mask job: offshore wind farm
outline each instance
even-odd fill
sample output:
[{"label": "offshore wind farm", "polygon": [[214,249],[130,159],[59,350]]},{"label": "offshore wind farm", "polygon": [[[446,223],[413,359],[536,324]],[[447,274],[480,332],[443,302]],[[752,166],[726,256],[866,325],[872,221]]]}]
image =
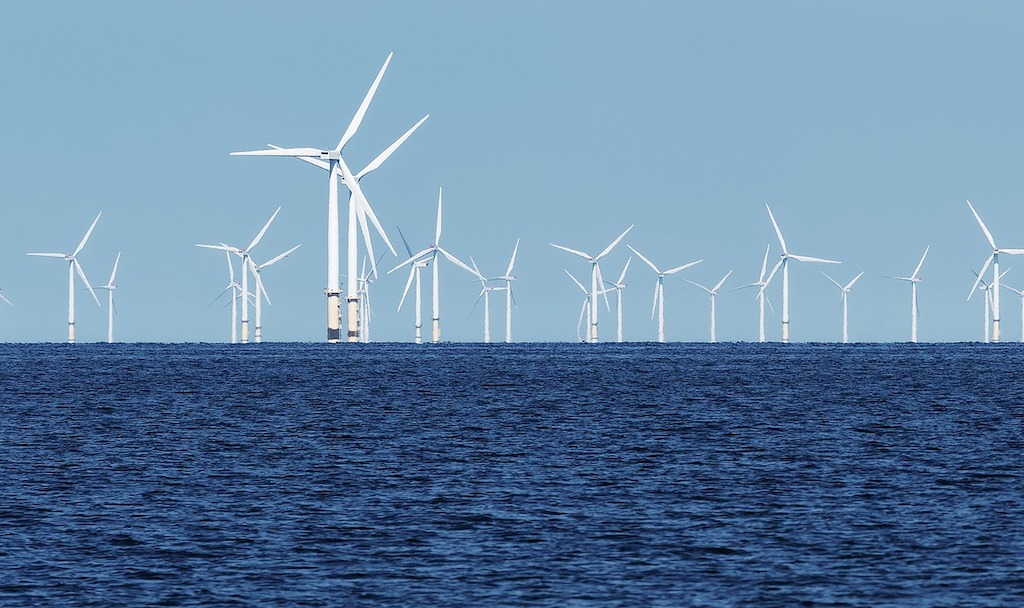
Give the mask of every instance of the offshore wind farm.
[{"label": "offshore wind farm", "polygon": [[[888,277],[932,246],[916,291],[920,342],[982,340],[967,293],[991,248],[964,202],[970,200],[1002,246],[1014,244],[1015,226],[1024,225],[1013,146],[1021,120],[1012,104],[1014,83],[966,66],[997,65],[1008,56],[991,48],[998,36],[981,36],[961,54],[948,47],[943,33],[952,28],[968,41],[997,15],[1016,14],[1009,6],[938,13],[907,47],[894,34],[911,14],[893,14],[887,24],[866,20],[856,11],[834,9],[880,41],[869,49],[825,19],[825,9],[787,9],[778,14],[751,5],[747,14],[813,20],[817,28],[794,30],[784,43],[755,28],[724,41],[698,26],[727,19],[725,9],[642,7],[614,25],[598,15],[557,8],[545,23],[532,24],[535,39],[573,52],[494,54],[507,37],[486,35],[487,27],[455,30],[449,12],[417,9],[387,19],[402,33],[386,41],[352,35],[343,77],[315,72],[258,14],[240,18],[249,28],[283,44],[245,54],[204,52],[155,35],[135,66],[111,61],[137,13],[99,8],[109,45],[70,30],[73,16],[90,23],[91,12],[77,9],[33,31],[37,42],[12,29],[3,44],[38,58],[50,76],[39,88],[24,62],[6,66],[8,122],[4,137],[25,153],[5,152],[0,197],[9,203],[0,253],[0,285],[13,303],[0,318],[0,340],[65,341],[61,307],[26,252],[67,246],[101,209],[105,214],[82,257],[85,268],[105,269],[120,250],[117,339],[128,341],[218,341],[231,339],[221,324],[229,311],[208,307],[210,291],[224,286],[223,270],[191,245],[246,241],[279,205],[289,219],[267,237],[270,254],[304,245],[275,269],[269,340],[319,342],[327,336],[327,317],[354,318],[363,249],[349,257],[350,209],[357,213],[356,241],[369,240],[385,271],[400,262],[380,234],[396,245],[395,226],[411,235],[434,220],[431,202],[443,185],[446,201],[445,247],[465,262],[471,254],[483,271],[508,262],[508,245],[520,239],[514,311],[515,341],[574,341],[578,304],[563,284],[560,255],[546,243],[599,248],[623,226],[636,225],[626,241],[654,260],[703,260],[708,270],[733,268],[736,284],[755,282],[765,246],[773,245],[772,266],[779,260],[778,241],[762,207],[769,203],[795,253],[821,255],[864,271],[849,318],[855,341],[908,341],[911,322],[906,290]],[[231,157],[232,152],[284,153],[268,146],[317,145],[331,153],[352,130],[340,155],[382,230],[349,199],[344,174],[338,178],[338,272],[330,270],[329,171],[277,159]],[[791,265],[792,341],[834,341],[841,314],[816,269]],[[441,267],[444,341],[483,340],[473,303],[480,290],[471,273],[446,275]],[[668,285],[665,325],[668,340],[707,340],[707,294]],[[412,341],[411,328],[397,310],[408,275],[378,275],[374,283],[374,341]],[[727,286],[716,300],[718,341],[758,341],[756,290],[734,292]],[[624,341],[656,340],[639,266],[632,286],[622,289]],[[95,151],[51,180],[37,163],[52,141],[88,141]],[[646,42],[613,52],[556,26],[571,15],[594,31],[620,30]],[[77,340],[105,340],[107,306],[81,306],[91,295],[78,293]],[[219,8],[195,27],[196,36],[248,49]],[[767,289],[766,340],[778,340],[785,301],[778,276]],[[799,49],[826,42],[847,69],[837,72]],[[598,317],[602,342],[616,339],[616,314],[602,301]],[[73,43],[78,53],[32,53],[52,32],[53,48]],[[999,310],[1000,334],[1019,335],[1019,319]],[[603,278],[613,280],[629,255],[616,248]],[[890,75],[911,60],[925,66],[910,82]],[[330,28],[309,19],[304,26],[319,39],[331,39]],[[461,47],[448,46],[419,30],[425,22]],[[168,24],[186,18],[172,9],[153,9]],[[719,279],[693,268],[690,279],[709,286]],[[339,315],[325,315],[337,280]],[[507,7],[476,15],[502,15],[514,21],[519,9]],[[388,149],[393,152],[364,179],[356,178]],[[54,100],[75,96],[73,108],[53,108]],[[687,16],[669,28],[663,12]],[[172,171],[145,181],[154,165]],[[29,24],[31,11],[4,21]],[[758,59],[728,49],[758,49]],[[758,91],[759,102],[743,94],[745,85]],[[288,64],[288,74],[260,66]],[[287,18],[312,19],[300,10]],[[121,152],[146,149],[146,157]]]}]

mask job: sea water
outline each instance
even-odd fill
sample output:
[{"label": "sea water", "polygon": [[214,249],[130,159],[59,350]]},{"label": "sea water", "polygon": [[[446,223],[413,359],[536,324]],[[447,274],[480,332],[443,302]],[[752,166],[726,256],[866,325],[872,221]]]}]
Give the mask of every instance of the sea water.
[{"label": "sea water", "polygon": [[376,606],[1024,606],[1024,348],[1015,345],[541,344],[505,345],[307,344],[209,345],[0,345],[0,606]]}]

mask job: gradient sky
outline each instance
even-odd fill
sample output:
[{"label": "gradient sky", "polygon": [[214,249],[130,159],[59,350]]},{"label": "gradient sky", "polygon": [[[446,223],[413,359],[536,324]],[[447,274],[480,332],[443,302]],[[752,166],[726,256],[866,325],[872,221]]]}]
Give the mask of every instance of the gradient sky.
[{"label": "gradient sky", "polygon": [[[117,338],[126,341],[226,341],[231,310],[210,302],[228,282],[223,257],[194,243],[247,244],[278,205],[284,208],[254,255],[260,262],[300,242],[303,248],[264,274],[273,303],[263,314],[267,341],[321,341],[325,334],[326,181],[321,171],[296,160],[228,157],[228,152],[278,145],[333,147],[389,52],[395,56],[359,132],[344,151],[351,165],[361,167],[427,112],[431,119],[362,187],[396,245],[398,224],[415,249],[430,244],[439,185],[445,188],[444,247],[491,275],[502,272],[517,238],[521,238],[513,331],[516,341],[575,341],[580,298],[562,268],[585,278],[588,264],[547,244],[598,252],[630,223],[636,226],[625,241],[664,267],[704,258],[704,263],[666,280],[666,338],[697,342],[708,339],[708,297],[681,278],[712,284],[733,269],[718,304],[719,340],[757,339],[755,292],[727,290],[756,280],[765,246],[780,253],[764,205],[771,204],[793,253],[843,260],[843,265],[823,268],[842,283],[864,271],[849,300],[852,340],[901,341],[909,338],[910,286],[881,277],[911,273],[926,245],[933,246],[922,271],[920,337],[924,341],[979,340],[982,336],[982,300],[965,298],[990,249],[964,201],[971,199],[1003,247],[1024,247],[1023,5],[1016,2],[476,2],[10,2],[0,3],[0,287],[16,306],[0,306],[0,341],[63,341],[66,336],[66,267],[57,261],[24,256],[29,251],[71,251],[99,211],[103,216],[80,259],[94,285],[104,283],[120,250]],[[829,341],[841,338],[839,292],[811,265],[794,264],[791,271],[792,340]],[[465,272],[445,263],[441,269],[443,337],[457,342],[482,340],[482,309],[472,310],[478,289]],[[373,287],[375,340],[410,340],[413,309],[395,313],[406,275],[383,276]],[[652,340],[657,330],[650,316],[655,274],[634,259],[624,297],[626,339]],[[105,340],[107,312],[79,290],[77,331],[80,341]],[[1020,298],[1003,292],[1004,340],[1021,336]],[[1024,288],[1024,260],[1005,256],[1006,284]],[[607,257],[606,278],[617,276],[629,253],[623,246]],[[492,306],[493,335],[503,335],[503,303]],[[601,312],[602,339],[614,338],[613,313]],[[768,337],[779,337],[779,315],[769,316]],[[781,313],[781,280],[769,293]]]}]

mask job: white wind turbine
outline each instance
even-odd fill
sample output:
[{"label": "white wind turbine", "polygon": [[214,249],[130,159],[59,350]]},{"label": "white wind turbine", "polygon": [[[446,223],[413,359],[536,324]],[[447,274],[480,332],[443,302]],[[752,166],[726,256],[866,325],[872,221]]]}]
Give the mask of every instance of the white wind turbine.
[{"label": "white wind turbine", "polygon": [[414,264],[418,261],[424,260],[432,266],[433,274],[432,297],[433,301],[432,336],[432,342],[439,343],[441,334],[439,316],[438,254],[476,277],[474,270],[440,246],[440,241],[442,225],[442,192],[439,187],[436,227],[434,241],[431,245],[410,257],[387,272],[389,274],[407,265]]},{"label": "white wind turbine", "polygon": [[[990,319],[990,312],[994,307],[993,296],[994,284],[990,285],[982,279],[980,274],[972,270],[978,279],[975,284],[978,290],[984,293],[985,302],[984,313],[984,343],[990,343],[990,330],[992,326]],[[1008,269],[999,274],[994,276],[1001,278],[1010,270]]]},{"label": "white wind turbine", "polygon": [[625,276],[632,259],[632,257],[629,257],[618,279],[615,283],[608,283],[616,291],[617,307],[617,342],[621,343],[623,340],[622,327],[622,291],[627,285],[625,282]]},{"label": "white wind turbine", "polygon": [[[735,289],[742,289],[754,287],[758,287],[758,293],[756,297],[759,302],[759,342],[765,342],[764,318],[764,309],[766,301],[766,295],[764,289],[767,285],[765,278],[767,269],[767,264],[770,248],[770,243],[766,248],[759,279],[755,282]],[[769,308],[771,305],[769,301]]]},{"label": "white wind turbine", "polygon": [[982,229],[986,238],[993,250],[984,263],[975,283],[968,297],[968,301],[978,287],[991,263],[993,270],[992,292],[985,290],[988,296],[992,297],[992,340],[998,343],[1000,336],[999,282],[1001,276],[999,270],[999,253],[1013,255],[1024,254],[1024,249],[1013,249],[999,248],[996,244],[992,235],[969,200],[966,202]]},{"label": "white wind turbine", "polygon": [[708,293],[710,297],[711,314],[710,323],[710,342],[716,342],[716,299],[723,284],[731,274],[731,269],[712,289],[688,279],[683,279]]},{"label": "white wind turbine", "polygon": [[677,267],[662,271],[652,262],[631,246],[627,245],[628,248],[655,271],[658,275],[656,282],[651,316],[653,320],[656,311],[658,316],[658,342],[664,342],[664,292],[663,284],[665,275],[671,275],[691,267],[701,262],[701,259]]},{"label": "white wind turbine", "polygon": [[[248,286],[248,272],[252,264],[250,258],[251,251],[260,241],[282,207],[278,207],[267,222],[245,249],[234,247],[224,244],[214,245],[196,244],[197,247],[227,251],[238,255],[241,259],[242,280],[241,287],[243,298],[241,325],[241,343],[248,343],[249,332],[248,299],[246,295],[249,291]],[[257,289],[260,290],[260,280],[259,273],[254,274],[257,284]],[[260,299],[257,298],[257,306]]]},{"label": "white wind turbine", "polygon": [[272,145],[271,149],[231,153],[232,155],[297,157],[322,167],[328,171],[329,190],[327,231],[328,235],[327,284],[326,294],[328,299],[327,320],[328,342],[341,342],[340,311],[339,245],[338,176],[350,191],[348,218],[348,278],[347,286],[348,342],[358,342],[358,301],[356,280],[357,274],[357,223],[361,225],[364,239],[373,259],[368,229],[365,222],[366,216],[370,219],[392,253],[397,255],[362,192],[358,180],[378,167],[426,120],[426,116],[361,171],[353,176],[342,155],[343,149],[358,129],[394,53],[388,57],[356,112],[338,144],[334,149],[304,148],[281,148]]},{"label": "white wind turbine", "polygon": [[477,304],[482,297],[484,301],[484,343],[490,343],[490,327],[489,300],[489,293],[493,291],[501,291],[506,290],[506,287],[493,287],[487,285],[488,279],[481,274],[472,256],[470,258],[473,269],[481,285],[481,290],[476,302]]},{"label": "white wind turbine", "polygon": [[63,259],[69,263],[68,273],[68,343],[75,343],[75,316],[74,279],[76,272],[90,292],[99,307],[100,302],[88,280],[80,263],[77,259],[78,254],[82,251],[102,213],[100,213],[94,220],[83,238],[72,254],[61,253],[28,253],[29,256],[50,257]]},{"label": "white wind turbine", "polygon": [[231,252],[225,251],[225,256],[229,272],[229,283],[220,293],[214,302],[230,289],[232,293],[231,312],[231,343],[234,344],[238,341],[237,331],[238,322],[237,313],[238,307],[237,303],[241,289],[241,285],[236,281],[233,266],[231,259]]},{"label": "white wind turbine", "polygon": [[261,274],[262,270],[276,263],[289,255],[302,245],[297,245],[262,264],[257,264],[249,257],[248,262],[253,273],[256,278],[255,317],[256,315],[254,336],[255,342],[260,343],[262,340],[262,308],[261,297],[270,304],[269,297],[265,290]]},{"label": "white wind turbine", "polygon": [[1019,290],[1009,286],[1002,284],[1001,286],[1005,288],[1018,295],[1021,299],[1021,342],[1024,343],[1024,290]]},{"label": "white wind turbine", "polygon": [[506,300],[506,322],[505,343],[511,343],[511,310],[514,300],[511,284],[516,278],[512,273],[520,240],[518,238],[505,274],[499,277],[494,280],[500,280],[505,282]]},{"label": "white wind turbine", "polygon": [[[580,329],[586,315],[588,331],[591,324],[591,303],[593,295],[583,285],[579,280],[566,269],[563,270],[569,277],[580,289],[584,296],[580,311],[577,327],[577,337],[579,341],[584,342],[589,341],[583,339]],[[607,290],[602,290],[598,295],[604,294]]]},{"label": "white wind turbine", "polygon": [[[417,345],[422,343],[421,327],[422,329],[421,314],[421,270],[429,265],[428,258],[422,258],[411,263],[409,276],[398,308],[399,313],[400,312],[405,299],[414,280],[416,285],[415,300],[415,322],[414,341]],[[409,257],[413,258],[413,253],[399,227],[399,233]]]},{"label": "white wind turbine", "polygon": [[107,290],[108,294],[108,329],[107,342],[112,344],[113,340],[114,296],[114,292],[117,288],[115,281],[116,274],[118,267],[121,252],[117,253],[113,269],[107,284],[97,287],[97,289]]},{"label": "white wind turbine", "polygon": [[[592,256],[587,253],[552,243],[548,243],[554,247],[581,257],[591,263],[591,270],[590,310],[588,328],[588,342],[598,343],[598,324],[597,303],[598,287],[603,285],[599,263],[600,259],[608,254],[624,237],[634,226],[630,225],[629,227],[596,256]],[[605,295],[608,290],[602,290]],[[606,306],[609,304],[606,297]]]},{"label": "white wind turbine", "polygon": [[803,262],[810,262],[839,264],[840,262],[832,260],[792,254],[788,251],[787,246],[780,229],[769,207],[766,203],[767,210],[782,249],[781,258],[773,268],[762,289],[765,290],[781,267],[783,274],[783,302],[782,325],[782,342],[789,342],[789,273],[788,268],[790,259]]},{"label": "white wind turbine", "polygon": [[897,280],[910,282],[911,286],[911,342],[917,342],[918,316],[917,287],[921,279],[918,274],[930,249],[930,245],[928,245],[918,264],[910,277],[887,277]]},{"label": "white wind turbine", "polygon": [[841,301],[843,325],[843,343],[848,343],[848,295],[852,289],[852,287],[856,282],[864,273],[862,272],[852,279],[847,285],[843,286],[827,274],[822,271],[819,272],[824,276],[841,291]]}]

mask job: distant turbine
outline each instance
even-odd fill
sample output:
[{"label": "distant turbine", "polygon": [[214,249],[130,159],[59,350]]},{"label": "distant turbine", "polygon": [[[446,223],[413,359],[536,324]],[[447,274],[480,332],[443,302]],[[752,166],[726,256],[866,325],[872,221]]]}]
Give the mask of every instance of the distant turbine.
[{"label": "distant turbine", "polygon": [[475,276],[473,269],[444,249],[440,247],[440,240],[442,224],[442,192],[439,187],[439,192],[435,236],[434,241],[431,245],[410,257],[387,272],[389,274],[409,264],[414,264],[418,261],[426,259],[432,267],[433,273],[433,315],[432,342],[439,343],[441,334],[439,312],[438,253],[454,264]]},{"label": "distant turbine", "polygon": [[[425,257],[412,263],[408,279],[398,308],[399,313],[414,279],[416,284],[415,301],[415,322],[414,341],[417,345],[422,343],[421,326],[422,328],[421,315],[421,270],[429,265],[429,261]],[[406,250],[410,258],[414,256],[404,236],[399,228],[398,230]]]},{"label": "distant turbine", "polygon": [[[370,299],[370,285],[375,282],[375,277],[372,271],[368,273],[366,267],[367,258],[364,257],[358,281],[359,311],[359,328],[360,342],[367,343],[371,342],[370,333],[370,325],[372,314]],[[374,264],[371,257],[371,265]]]},{"label": "distant turbine", "polygon": [[[759,342],[765,342],[764,316],[764,308],[766,301],[766,295],[764,289],[767,285],[765,278],[767,268],[767,264],[770,248],[770,243],[766,248],[759,279],[755,282],[735,289],[742,289],[754,287],[758,287],[758,293],[756,298],[759,302]],[[768,301],[769,307],[772,306]]]},{"label": "distant turbine", "polygon": [[231,343],[234,344],[238,342],[237,329],[238,329],[237,306],[241,286],[235,279],[233,265],[231,259],[231,252],[225,251],[225,256],[229,272],[229,283],[220,293],[214,301],[218,300],[221,296],[229,290],[232,292],[231,311]]},{"label": "distant turbine", "polygon": [[1024,254],[1024,249],[1013,249],[999,248],[996,244],[992,235],[973,206],[968,199],[967,204],[980,226],[993,251],[984,263],[976,281],[968,297],[968,301],[978,287],[991,263],[993,270],[992,292],[985,290],[988,296],[992,297],[992,340],[998,343],[1000,336],[999,281],[1001,276],[999,270],[999,253],[1013,255]]},{"label": "distant turbine", "polygon": [[[224,244],[212,245],[196,244],[197,247],[227,251],[236,254],[241,258],[242,272],[242,285],[241,289],[243,294],[248,294],[248,272],[251,266],[250,255],[251,251],[260,241],[282,207],[278,207],[267,222],[245,249]],[[241,343],[248,343],[249,331],[248,298],[243,296],[241,327]],[[260,289],[260,277],[256,272],[254,275],[257,282],[257,296]],[[257,307],[259,299],[257,297]]]},{"label": "distant turbine", "polygon": [[697,260],[668,270],[662,271],[652,262],[631,246],[627,245],[628,248],[655,271],[658,275],[656,282],[651,316],[653,320],[656,311],[658,316],[658,342],[664,342],[664,290],[663,286],[664,276],[676,273],[700,263],[702,259]]},{"label": "distant turbine", "polygon": [[74,279],[76,272],[92,295],[98,306],[100,306],[100,302],[88,280],[80,263],[77,259],[77,255],[82,251],[102,213],[99,213],[95,219],[76,249],[71,254],[61,253],[28,253],[27,255],[32,256],[62,258],[69,263],[68,278],[68,343],[75,343],[75,317]]},{"label": "distant turbine", "polygon": [[1021,300],[1021,342],[1024,342],[1024,290],[1019,290],[1009,286],[1002,284],[1001,286],[1020,296]]},{"label": "distant turbine", "polygon": [[[579,288],[584,295],[584,299],[581,308],[577,328],[577,337],[579,341],[584,342],[589,341],[583,339],[580,329],[585,315],[587,319],[587,327],[591,328],[591,301],[593,296],[580,281],[567,270],[563,269],[569,277]],[[605,289],[598,292],[598,295],[602,295],[610,290]]]},{"label": "distant turbine", "polygon": [[918,315],[919,311],[917,297],[917,286],[921,279],[918,274],[930,249],[930,245],[928,245],[917,266],[910,277],[887,277],[892,279],[910,282],[912,290],[911,296],[911,342],[917,343]]},{"label": "distant turbine", "polygon": [[358,342],[358,303],[356,279],[357,271],[357,222],[362,224],[364,240],[369,246],[369,234],[365,222],[364,214],[369,217],[391,252],[395,253],[385,233],[373,214],[359,184],[359,179],[379,166],[427,117],[423,119],[359,173],[353,176],[342,155],[343,148],[357,131],[359,127],[394,53],[388,57],[356,112],[338,144],[334,149],[323,150],[318,148],[280,148],[232,153],[232,155],[263,156],[283,156],[296,157],[325,167],[328,171],[329,190],[327,231],[328,249],[327,287],[326,294],[328,299],[327,322],[327,342],[341,342],[340,316],[339,239],[338,184],[336,177],[340,175],[342,182],[350,191],[348,237],[348,282],[347,286],[348,330],[348,342]]},{"label": "distant turbine", "polygon": [[845,286],[840,284],[827,274],[822,271],[819,272],[824,276],[841,291],[841,300],[843,323],[843,343],[848,343],[848,295],[856,282],[864,273],[860,273]]},{"label": "distant turbine", "polygon": [[114,301],[114,292],[117,288],[115,281],[116,274],[118,267],[121,252],[118,252],[115,261],[112,272],[106,285],[96,287],[108,291],[108,331],[107,342],[112,343],[113,339]]},{"label": "distant turbine", "polygon": [[474,260],[471,255],[471,264],[481,285],[481,290],[476,302],[474,308],[482,297],[484,301],[484,343],[490,343],[490,325],[489,302],[489,293],[493,291],[502,291],[507,289],[504,287],[493,287],[487,285],[488,279],[481,274]]},{"label": "distant turbine", "polygon": [[505,282],[506,300],[506,323],[505,342],[510,344],[511,340],[511,310],[514,302],[514,298],[511,285],[516,278],[512,273],[520,240],[517,239],[505,274],[500,277],[496,277],[497,280],[502,280]]},{"label": "distant turbine", "polygon": [[[990,330],[993,326],[990,320],[990,312],[994,306],[994,302],[993,293],[995,284],[990,285],[984,281],[979,273],[972,270],[978,279],[975,284],[978,285],[977,290],[983,292],[985,297],[984,318],[985,327],[984,328],[984,343],[990,343]],[[999,274],[993,275],[998,279],[1002,278],[1010,270],[1008,269]]]},{"label": "distant turbine", "polygon": [[629,257],[618,279],[615,283],[605,282],[606,284],[611,285],[616,292],[617,306],[617,342],[620,343],[623,341],[622,324],[622,291],[627,285],[625,282],[625,276],[632,259],[632,257]]},{"label": "distant turbine", "polygon": [[262,280],[262,270],[276,263],[289,255],[302,245],[297,245],[283,253],[262,264],[256,264],[250,256],[248,261],[250,268],[257,279],[256,284],[255,311],[256,318],[254,336],[255,342],[260,343],[262,340],[262,309],[261,294],[263,300],[270,304],[269,297],[265,290],[264,284]]},{"label": "distant turbine", "polygon": [[[630,225],[629,227],[596,256],[591,256],[587,253],[552,243],[548,243],[554,247],[581,257],[591,263],[591,270],[590,310],[588,328],[588,342],[598,343],[598,326],[597,303],[598,287],[603,285],[603,280],[600,273],[599,260],[610,252],[634,226]],[[608,290],[602,290],[605,295]],[[607,305],[608,305],[607,296],[605,296]]]},{"label": "distant turbine", "polygon": [[799,255],[789,253],[780,229],[769,207],[766,203],[767,210],[782,249],[781,258],[773,268],[762,289],[765,290],[781,267],[783,274],[783,303],[782,326],[782,342],[789,343],[789,279],[788,264],[790,259],[803,262],[810,262],[840,264],[838,261]]},{"label": "distant turbine", "polygon": [[714,287],[710,289],[700,284],[688,279],[683,279],[691,284],[696,286],[708,293],[710,297],[711,316],[710,321],[710,342],[716,343],[716,298],[719,293],[720,288],[731,274],[731,269]]}]

